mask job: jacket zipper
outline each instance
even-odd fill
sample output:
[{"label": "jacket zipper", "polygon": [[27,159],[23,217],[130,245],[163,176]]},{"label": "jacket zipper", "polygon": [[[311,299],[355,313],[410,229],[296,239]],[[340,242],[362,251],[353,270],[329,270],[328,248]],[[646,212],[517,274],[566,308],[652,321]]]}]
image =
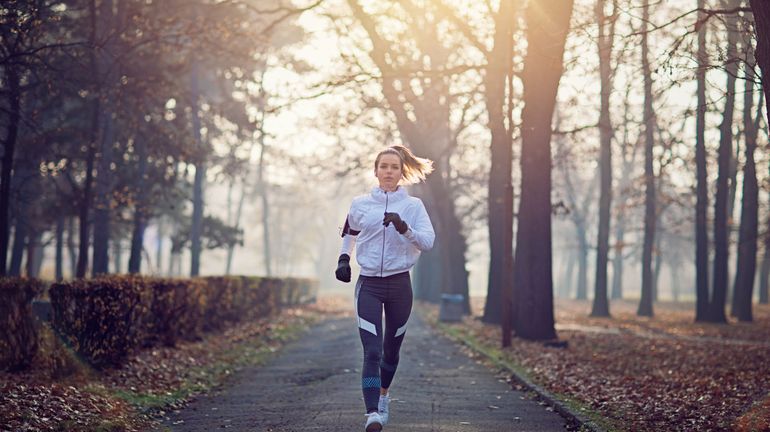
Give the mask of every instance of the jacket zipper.
[{"label": "jacket zipper", "polygon": [[[384,267],[384,256],[385,242],[386,232],[387,226],[383,226],[383,241],[382,245],[381,262],[381,276],[379,277],[383,277]],[[385,213],[387,213],[388,201],[388,193],[386,190],[385,194],[386,198]]]}]

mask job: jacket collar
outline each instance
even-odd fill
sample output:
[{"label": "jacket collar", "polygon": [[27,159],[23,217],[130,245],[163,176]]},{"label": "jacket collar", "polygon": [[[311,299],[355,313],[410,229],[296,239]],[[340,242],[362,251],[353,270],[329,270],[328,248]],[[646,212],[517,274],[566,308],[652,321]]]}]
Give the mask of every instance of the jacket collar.
[{"label": "jacket collar", "polygon": [[[396,191],[392,192],[387,192],[387,201],[391,203],[399,201],[408,197],[409,195],[406,190],[403,186],[399,186]],[[374,200],[385,203],[386,201],[386,192],[378,186],[372,187],[371,195]]]}]

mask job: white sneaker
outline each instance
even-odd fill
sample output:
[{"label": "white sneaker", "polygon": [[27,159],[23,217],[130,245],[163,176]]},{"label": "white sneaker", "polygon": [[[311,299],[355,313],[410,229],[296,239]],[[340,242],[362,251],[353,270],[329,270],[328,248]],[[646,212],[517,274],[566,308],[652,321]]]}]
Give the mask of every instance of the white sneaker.
[{"label": "white sneaker", "polygon": [[366,415],[367,419],[365,427],[365,432],[380,432],[383,427],[383,421],[379,412],[373,412]]},{"label": "white sneaker", "polygon": [[379,399],[378,407],[379,413],[382,419],[382,424],[385,425],[389,422],[389,404],[391,399],[390,396],[386,395],[385,396],[381,395]]}]

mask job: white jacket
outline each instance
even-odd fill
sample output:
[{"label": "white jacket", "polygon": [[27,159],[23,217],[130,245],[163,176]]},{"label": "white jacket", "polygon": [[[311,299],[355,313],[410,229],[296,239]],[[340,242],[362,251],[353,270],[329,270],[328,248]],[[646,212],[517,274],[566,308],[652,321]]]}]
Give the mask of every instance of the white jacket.
[{"label": "white jacket", "polygon": [[[347,218],[347,223],[351,230],[359,233],[343,233],[343,244],[341,253],[351,255],[353,248],[357,245],[356,259],[361,269],[361,275],[383,277],[408,271],[414,266],[422,251],[426,251],[432,248],[435,237],[433,227],[423,203],[419,198],[410,196],[404,187],[400,187],[394,192],[386,192],[375,186],[370,194],[357,197],[353,200]],[[384,212],[396,212],[409,228],[403,235],[399,234],[392,223],[385,227],[383,222]]]}]

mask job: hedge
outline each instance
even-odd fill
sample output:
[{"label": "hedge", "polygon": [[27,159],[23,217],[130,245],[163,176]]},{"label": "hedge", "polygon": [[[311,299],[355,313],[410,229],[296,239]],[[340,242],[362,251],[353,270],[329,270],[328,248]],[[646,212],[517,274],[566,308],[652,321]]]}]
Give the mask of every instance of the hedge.
[{"label": "hedge", "polygon": [[1,278],[0,283],[0,333],[0,370],[20,370],[29,366],[38,350],[38,336],[31,305],[33,298],[43,291],[43,282],[33,279],[11,278]]},{"label": "hedge", "polygon": [[73,349],[86,358],[96,367],[120,366],[138,348],[162,344],[173,345],[181,340],[196,340],[205,331],[220,330],[239,321],[264,317],[278,312],[281,306],[292,305],[314,300],[318,286],[316,281],[308,279],[286,279],[233,276],[180,279],[156,278],[138,276],[112,275],[92,279],[53,284],[49,291],[53,312],[52,326],[67,339]]}]

